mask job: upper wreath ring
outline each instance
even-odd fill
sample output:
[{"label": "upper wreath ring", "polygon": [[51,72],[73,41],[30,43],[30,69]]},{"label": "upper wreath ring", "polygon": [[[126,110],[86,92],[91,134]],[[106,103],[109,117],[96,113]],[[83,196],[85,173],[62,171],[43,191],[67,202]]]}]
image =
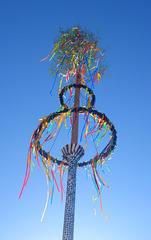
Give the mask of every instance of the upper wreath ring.
[{"label": "upper wreath ring", "polygon": [[95,96],[93,92],[90,88],[85,85],[81,84],[70,84],[72,85],[68,85],[63,88],[62,89],[59,93],[58,95],[59,97],[60,103],[62,107],[65,107],[65,102],[64,104],[63,96],[66,92],[66,91],[71,89],[72,88],[81,88],[86,89],[90,96],[91,96],[91,100],[90,105],[93,109],[95,102]]}]

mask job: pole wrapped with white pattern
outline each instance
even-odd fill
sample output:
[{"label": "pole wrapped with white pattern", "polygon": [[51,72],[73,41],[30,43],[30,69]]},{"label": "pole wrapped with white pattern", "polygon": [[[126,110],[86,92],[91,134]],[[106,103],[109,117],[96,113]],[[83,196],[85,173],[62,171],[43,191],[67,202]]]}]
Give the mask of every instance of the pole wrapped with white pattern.
[{"label": "pole wrapped with white pattern", "polygon": [[62,149],[63,157],[63,161],[66,161],[68,164],[68,175],[67,186],[66,199],[65,210],[64,219],[63,236],[62,240],[73,240],[74,226],[74,222],[75,204],[76,184],[76,177],[77,163],[84,154],[84,150],[81,146],[77,144],[72,143],[67,145]]}]

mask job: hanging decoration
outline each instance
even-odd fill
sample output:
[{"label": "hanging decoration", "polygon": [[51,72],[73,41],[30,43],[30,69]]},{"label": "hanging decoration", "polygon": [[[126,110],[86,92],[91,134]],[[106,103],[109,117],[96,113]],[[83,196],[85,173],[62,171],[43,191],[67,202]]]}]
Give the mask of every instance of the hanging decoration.
[{"label": "hanging decoration", "polygon": [[100,78],[105,74],[106,68],[103,63],[103,57],[105,53],[104,49],[98,47],[98,41],[93,34],[85,30],[81,30],[78,26],[69,30],[64,31],[60,30],[60,36],[55,40],[54,45],[54,50],[49,53],[47,57],[41,60],[42,61],[48,58],[51,62],[50,69],[50,73],[55,75],[54,82],[52,87],[51,92],[52,93],[58,74],[61,78],[59,88],[61,90],[61,84],[66,82],[66,84],[74,83],[80,67],[81,73],[81,83],[85,85],[86,84],[91,86],[91,88],[94,88],[94,82],[99,82]]}]

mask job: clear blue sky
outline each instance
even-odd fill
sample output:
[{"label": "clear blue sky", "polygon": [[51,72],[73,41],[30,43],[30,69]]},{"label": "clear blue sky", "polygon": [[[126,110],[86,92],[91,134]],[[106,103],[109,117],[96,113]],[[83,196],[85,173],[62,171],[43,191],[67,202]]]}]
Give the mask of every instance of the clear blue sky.
[{"label": "clear blue sky", "polygon": [[[103,208],[110,221],[107,221],[101,212],[99,202],[92,203],[92,191],[91,182],[87,178],[84,170],[78,170],[76,205],[75,240],[137,240],[151,240],[150,218],[151,214],[151,176],[150,172],[151,166],[151,142],[150,138],[151,130],[150,122],[151,118],[151,96],[150,92],[151,88],[151,5],[150,1],[131,0],[125,1],[100,0],[88,1],[80,0],[74,1],[70,0],[16,1],[1,1],[0,14],[0,68],[0,90],[1,116],[0,120],[1,132],[0,146],[1,150],[0,185],[1,192],[0,203],[0,239],[7,240],[42,240],[60,240],[62,235],[64,208],[64,201],[61,205],[60,195],[55,190],[53,205],[49,202],[43,222],[40,222],[46,199],[46,181],[45,176],[35,162],[34,171],[30,178],[20,200],[18,198],[24,179],[28,149],[31,135],[38,124],[38,119],[58,110],[59,104],[57,92],[51,97],[49,93],[53,80],[49,75],[47,61],[41,63],[40,60],[48,54],[52,48],[53,39],[57,36],[57,30],[59,26],[68,27],[78,24],[96,33],[97,29],[101,31],[103,46],[108,49],[108,59],[109,71],[107,75],[95,90],[97,110],[104,112],[115,125],[118,135],[118,145],[109,164],[113,176],[106,172],[104,177],[111,189],[103,188],[102,195]],[[93,206],[97,212],[95,216]]]}]

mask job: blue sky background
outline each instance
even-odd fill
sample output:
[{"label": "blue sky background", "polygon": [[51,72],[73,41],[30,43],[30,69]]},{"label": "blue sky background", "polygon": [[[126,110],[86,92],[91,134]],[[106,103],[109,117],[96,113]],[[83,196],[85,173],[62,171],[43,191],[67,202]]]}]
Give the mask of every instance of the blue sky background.
[{"label": "blue sky background", "polygon": [[[150,139],[151,129],[150,123],[151,119],[151,96],[150,92],[151,86],[151,46],[150,42],[151,36],[151,1],[134,0],[122,1],[100,0],[88,1],[81,0],[74,1],[70,0],[33,1],[10,1],[6,0],[1,3],[0,12],[0,56],[0,92],[1,114],[0,122],[1,130],[0,146],[1,150],[0,185],[1,192],[0,203],[0,239],[23,240],[32,240],[49,239],[58,240],[62,238],[64,206],[61,202],[60,196],[55,190],[53,205],[49,202],[43,222],[39,222],[45,205],[47,188],[45,176],[35,162],[34,173],[30,177],[20,200],[18,198],[24,179],[28,149],[31,135],[38,124],[38,119],[58,110],[59,104],[57,92],[51,97],[49,93],[54,80],[49,76],[48,61],[40,62],[51,50],[53,41],[57,34],[57,30],[59,26],[68,27],[78,24],[95,32],[99,29],[101,33],[103,46],[109,50],[107,60],[109,67],[109,71],[107,75],[94,91],[96,95],[96,109],[105,113],[114,124],[118,133],[117,147],[109,165],[111,169],[112,177],[107,171],[104,178],[112,189],[103,188],[102,195],[103,208],[110,221],[107,221],[101,212],[98,199],[93,205],[92,198],[93,193],[90,180],[86,178],[85,170],[79,170],[77,180],[75,235],[75,240],[91,239],[100,240],[151,240],[150,222],[151,210],[150,204],[151,200],[151,159],[150,155],[151,143]],[[95,216],[93,206],[97,212]]]}]

